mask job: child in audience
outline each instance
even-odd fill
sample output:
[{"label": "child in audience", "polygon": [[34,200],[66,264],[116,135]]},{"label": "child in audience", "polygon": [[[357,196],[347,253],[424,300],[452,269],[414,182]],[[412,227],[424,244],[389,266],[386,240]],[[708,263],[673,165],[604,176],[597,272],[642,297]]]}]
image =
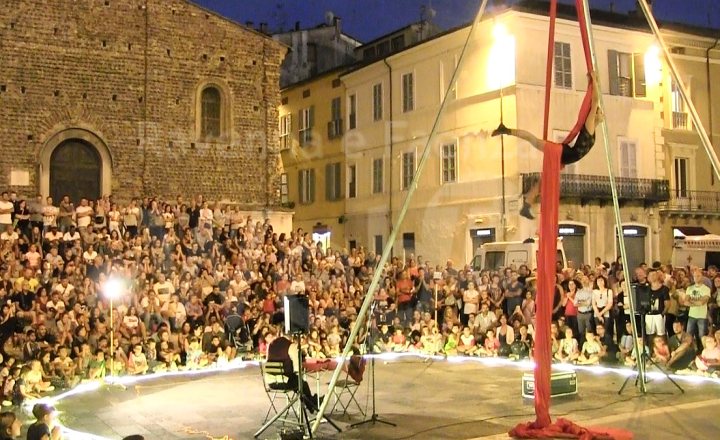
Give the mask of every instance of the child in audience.
[{"label": "child in audience", "polygon": [[459,342],[457,348],[457,352],[464,355],[471,356],[477,353],[477,347],[475,338],[472,333],[469,327],[463,327],[463,331],[459,338]]},{"label": "child in audience", "polygon": [[600,343],[597,341],[596,336],[591,329],[587,329],[585,336],[585,340],[576,363],[580,365],[599,365],[601,347]]},{"label": "child in audience", "polygon": [[577,339],[574,338],[572,328],[565,328],[565,337],[560,342],[560,348],[557,353],[555,357],[556,360],[562,362],[573,362],[577,360],[580,356]]}]

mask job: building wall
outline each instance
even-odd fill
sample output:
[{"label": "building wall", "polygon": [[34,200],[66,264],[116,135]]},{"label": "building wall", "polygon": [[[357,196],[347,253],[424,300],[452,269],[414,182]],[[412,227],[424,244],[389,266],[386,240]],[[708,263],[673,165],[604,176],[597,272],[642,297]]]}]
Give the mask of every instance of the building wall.
[{"label": "building wall", "polygon": [[[512,11],[498,17],[494,23],[488,20],[480,24],[472,40],[458,78],[456,89],[440,120],[436,137],[430,145],[430,154],[394,248],[395,256],[402,252],[402,232],[415,232],[416,252],[433,261],[449,257],[461,263],[469,261],[474,253],[470,232],[478,228],[494,228],[496,240],[522,240],[537,234],[537,221],[532,222],[518,216],[522,179],[520,174],[541,171],[541,155],[527,143],[508,137],[503,140],[488,135],[500,122],[501,100],[505,125],[523,128],[539,135],[542,130],[545,65],[545,51],[537,51],[537,41],[547,41],[547,17]],[[373,248],[375,235],[382,235],[385,242],[407,193],[401,186],[402,152],[415,151],[418,163],[469,28],[463,28],[389,57],[386,62],[380,61],[344,75],[348,96],[356,94],[358,105],[358,128],[348,132],[344,139],[348,164],[356,164],[360,176],[358,197],[347,201],[347,238]],[[595,33],[600,73],[615,174],[619,173],[619,143],[621,139],[633,139],[637,143],[636,178],[662,179],[666,177],[659,133],[662,123],[657,80],[648,79],[648,95],[645,99],[609,96],[608,49],[639,53],[647,59],[652,42],[647,33],[596,26]],[[559,131],[569,131],[575,123],[587,82],[577,23],[559,19],[557,39],[571,44],[574,86],[568,90],[554,89],[551,98],[550,136]],[[612,260],[618,252],[614,239],[615,225],[613,211],[607,203],[562,199],[561,220],[588,225],[589,236],[585,239],[585,258],[589,261],[596,256]],[[649,225],[644,258],[649,259],[658,253],[657,223],[653,209],[636,200],[623,205],[622,220],[624,224]],[[564,172],[572,174],[608,176],[603,135],[599,132],[595,147],[585,159]],[[442,184],[442,144],[457,142],[457,182]],[[410,71],[415,77],[415,110],[402,113],[401,77]],[[372,121],[372,86],[377,83],[383,83],[385,118],[381,121]],[[372,162],[381,156],[384,160],[384,184],[382,193],[372,194]],[[392,71],[392,138],[389,109],[390,67]],[[503,207],[503,149],[505,202]]]},{"label": "building wall", "polygon": [[[281,153],[288,184],[288,203],[294,211],[293,226],[311,233],[321,230],[330,232],[329,245],[336,250],[345,247],[345,228],[344,221],[346,188],[344,184],[346,177],[345,157],[342,148],[342,135],[333,138],[329,138],[328,125],[331,120],[331,100],[340,97],[342,114],[345,115],[345,93],[343,85],[339,80],[339,72],[335,71],[283,89],[280,110],[281,117],[291,116],[291,128],[288,148]],[[340,163],[340,184],[341,190],[339,198],[330,201],[326,196],[326,164]],[[309,203],[301,203],[298,172],[306,169],[313,169],[315,174],[314,202]],[[299,137],[299,110],[313,107],[314,118],[312,130],[312,140],[308,145],[300,146]]]},{"label": "building wall", "polygon": [[[710,161],[690,116],[688,105],[680,100],[679,108],[673,105],[678,97],[673,95],[671,73],[667,67],[662,71],[663,117],[662,134],[665,160],[671,187],[671,206],[661,212],[660,220],[661,260],[669,262],[672,256],[673,230],[678,227],[701,227],[714,234],[720,234],[720,181],[712,170]],[[672,58],[689,93],[696,110],[717,154],[720,143],[720,86],[720,49],[715,38],[689,35],[678,32],[664,31],[665,42],[673,53]],[[687,183],[688,193],[684,196],[680,192],[674,162],[677,157],[689,159]],[[673,110],[679,110],[681,118],[674,122]]]},{"label": "building wall", "polygon": [[[167,196],[203,193],[209,200],[229,199],[250,207],[279,206],[279,180],[282,167],[277,139],[280,65],[286,48],[264,35],[254,32],[183,0],[166,0],[58,0],[50,7],[40,0],[10,0],[0,11],[0,85],[0,135],[4,154],[0,160],[0,185],[27,195],[47,190],[48,159],[64,134],[87,133],[103,158],[103,191],[124,199],[145,194]],[[222,137],[209,143],[199,138],[200,89],[210,83],[223,90],[225,127]],[[12,169],[17,180],[10,181]]]}]

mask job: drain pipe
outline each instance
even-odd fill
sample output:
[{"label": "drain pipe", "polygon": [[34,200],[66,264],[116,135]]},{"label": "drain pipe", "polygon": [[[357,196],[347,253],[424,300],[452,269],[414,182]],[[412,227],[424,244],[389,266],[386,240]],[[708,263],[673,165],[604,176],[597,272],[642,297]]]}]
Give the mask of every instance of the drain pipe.
[{"label": "drain pipe", "polygon": [[714,134],[713,125],[712,97],[711,91],[712,91],[711,75],[710,54],[711,51],[717,48],[720,43],[720,38],[716,38],[715,43],[711,46],[706,49],[706,70],[707,86],[708,108],[708,118],[709,122],[708,125],[710,136],[711,143],[712,143]]},{"label": "drain pipe", "polygon": [[[391,65],[387,62],[388,57],[383,58],[383,63],[388,67],[389,89],[389,166],[388,217],[388,238],[393,230],[393,177],[394,141],[393,136],[394,132],[393,107],[393,86],[392,75],[393,71]],[[390,258],[393,258],[394,243],[390,252]]]}]

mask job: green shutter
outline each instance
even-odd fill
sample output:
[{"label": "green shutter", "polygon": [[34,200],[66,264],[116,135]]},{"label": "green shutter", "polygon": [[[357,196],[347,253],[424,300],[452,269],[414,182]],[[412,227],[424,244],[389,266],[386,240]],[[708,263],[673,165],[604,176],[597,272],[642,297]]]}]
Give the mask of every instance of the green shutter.
[{"label": "green shutter", "polygon": [[298,173],[298,194],[299,202],[301,203],[305,203],[306,201],[304,198],[304,170],[299,170]]},{"label": "green shutter", "polygon": [[332,187],[332,164],[328,163],[325,167],[325,198],[328,202],[333,200]]}]

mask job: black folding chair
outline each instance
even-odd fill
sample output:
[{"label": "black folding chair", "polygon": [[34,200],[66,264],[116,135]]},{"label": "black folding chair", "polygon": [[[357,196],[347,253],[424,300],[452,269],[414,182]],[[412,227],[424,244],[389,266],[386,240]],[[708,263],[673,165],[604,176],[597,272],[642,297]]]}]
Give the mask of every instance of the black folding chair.
[{"label": "black folding chair", "polygon": [[330,412],[333,413],[338,405],[343,409],[342,415],[345,415],[354,402],[357,407],[364,418],[365,413],[357,399],[356,394],[363,380],[365,371],[366,361],[362,355],[352,355],[344,368],[345,374],[344,379],[337,380],[335,391],[335,402]]},{"label": "black folding chair", "polygon": [[250,338],[250,332],[246,324],[240,315],[234,313],[226,317],[224,325],[226,334],[229,342],[233,345],[239,355],[244,354],[251,353],[253,348],[252,338]]},{"label": "black folding chair", "polygon": [[[278,409],[274,401],[280,396],[285,397],[286,404],[293,400],[297,393],[297,389],[289,385],[287,376],[284,373],[284,366],[282,362],[276,362],[268,361],[260,363],[260,368],[265,391],[271,404],[266,414],[263,424],[267,422],[272,413],[277,414]],[[295,424],[299,419],[298,414],[293,406],[292,410],[295,415]],[[291,420],[283,419],[286,422]]]}]

